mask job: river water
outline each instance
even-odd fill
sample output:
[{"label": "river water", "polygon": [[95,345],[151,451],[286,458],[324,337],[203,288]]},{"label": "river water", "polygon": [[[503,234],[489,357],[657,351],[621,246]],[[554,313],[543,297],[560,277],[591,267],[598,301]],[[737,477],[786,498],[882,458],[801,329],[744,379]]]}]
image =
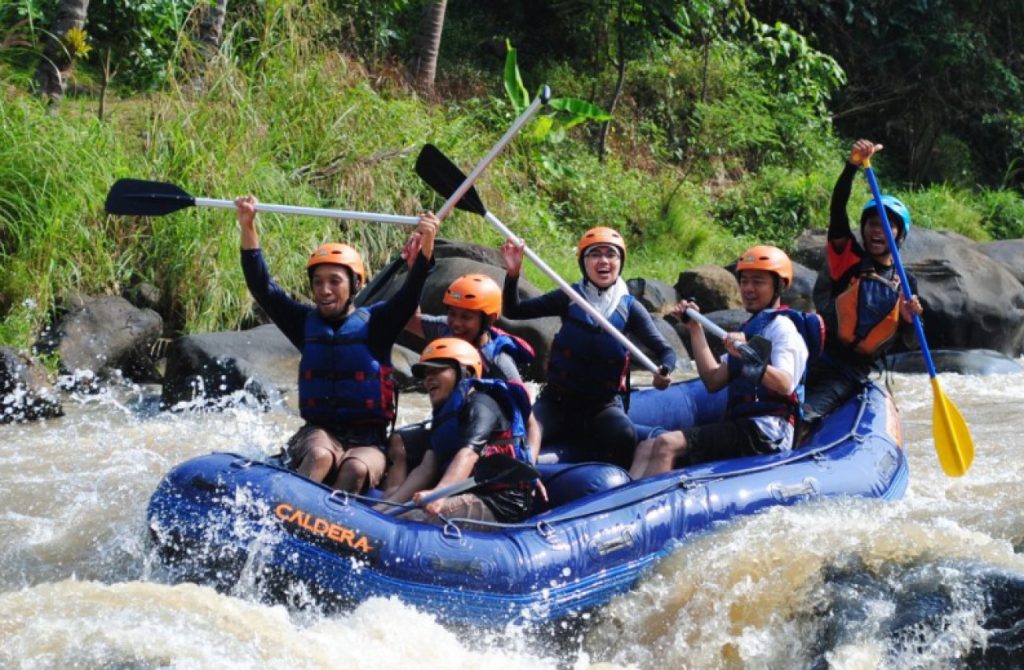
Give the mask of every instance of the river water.
[{"label": "river water", "polygon": [[[932,390],[925,375],[896,375],[893,385],[901,410],[912,479],[903,501],[833,500],[777,509],[728,524],[691,542],[666,559],[632,591],[575,626],[554,631],[450,629],[396,600],[372,600],[348,612],[330,615],[266,604],[243,588],[228,596],[203,586],[161,584],[146,542],[145,507],[163,472],[191,456],[225,449],[253,456],[274,453],[300,422],[287,408],[264,412],[242,406],[220,412],[158,413],[154,388],[118,387],[96,395],[65,398],[65,417],[40,423],[0,426],[0,668],[331,668],[664,668],[901,668],[1024,667],[1024,461],[1016,451],[1024,448],[1024,375],[977,377],[943,374],[941,386],[967,419],[976,444],[976,460],[965,478],[947,478],[940,469],[931,438]],[[428,412],[422,396],[403,394],[403,419],[420,419]]]}]

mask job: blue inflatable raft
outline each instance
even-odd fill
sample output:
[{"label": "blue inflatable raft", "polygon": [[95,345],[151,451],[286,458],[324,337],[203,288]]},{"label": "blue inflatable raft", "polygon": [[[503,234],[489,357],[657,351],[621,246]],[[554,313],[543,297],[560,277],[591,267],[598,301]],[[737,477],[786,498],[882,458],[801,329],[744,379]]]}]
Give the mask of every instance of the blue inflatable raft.
[{"label": "blue inflatable raft", "polygon": [[[328,602],[356,603],[374,596],[394,596],[451,622],[499,626],[511,622],[548,622],[589,610],[630,589],[651,566],[693,536],[707,531],[715,524],[773,506],[830,496],[901,497],[909,480],[898,415],[885,391],[870,384],[862,395],[837,410],[801,448],[790,453],[705,464],[634,482],[621,469],[605,464],[541,465],[552,503],[524,522],[483,532],[468,529],[455,520],[444,528],[398,519],[372,510],[367,500],[332,491],[269,462],[257,462],[231,454],[217,453],[193,459],[170,470],[152,497],[147,514],[152,537],[173,578],[229,586],[247,569],[273,593],[309,592]],[[646,390],[633,393],[630,413],[638,423],[679,428],[687,422],[713,420],[721,409],[721,397],[707,395],[699,381],[679,383],[662,393]]]}]

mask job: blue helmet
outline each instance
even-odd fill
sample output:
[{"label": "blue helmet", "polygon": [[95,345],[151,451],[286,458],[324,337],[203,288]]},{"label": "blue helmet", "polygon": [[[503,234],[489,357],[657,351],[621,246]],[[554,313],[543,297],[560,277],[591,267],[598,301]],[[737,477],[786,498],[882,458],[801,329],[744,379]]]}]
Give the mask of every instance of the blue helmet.
[{"label": "blue helmet", "polygon": [[[911,227],[911,216],[908,208],[896,197],[889,195],[882,195],[882,204],[886,210],[891,223],[896,223],[899,228],[899,232],[897,236],[897,242],[902,243],[906,238]],[[869,216],[877,211],[876,201],[872,198],[864,205],[861,215],[861,227]]]}]

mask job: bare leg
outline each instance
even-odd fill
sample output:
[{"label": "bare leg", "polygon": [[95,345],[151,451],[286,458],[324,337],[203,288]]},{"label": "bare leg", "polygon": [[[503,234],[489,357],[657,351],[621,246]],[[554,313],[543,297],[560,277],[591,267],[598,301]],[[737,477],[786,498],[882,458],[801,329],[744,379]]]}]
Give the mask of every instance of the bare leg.
[{"label": "bare leg", "polygon": [[332,484],[333,488],[354,493],[360,493],[380,483],[386,464],[386,459],[384,453],[376,447],[369,447],[361,446],[349,449],[341,463],[338,476]]},{"label": "bare leg", "polygon": [[390,465],[387,471],[384,488],[386,497],[393,493],[405,480],[408,475],[408,466],[406,450],[404,441],[400,433],[395,430],[390,437],[387,454]]},{"label": "bare leg", "polygon": [[644,476],[646,472],[652,455],[655,438],[651,438],[640,442],[635,449],[634,456],[629,472],[630,476],[635,480]]},{"label": "bare leg", "polygon": [[299,450],[304,453],[296,468],[297,473],[317,482],[323,482],[345,451],[339,449],[332,438],[322,429],[312,429],[303,438],[303,443]]},{"label": "bare leg", "polygon": [[673,469],[675,462],[686,454],[687,443],[684,434],[680,431],[672,431],[658,436],[654,441],[646,470],[643,474],[644,477],[665,473]]}]

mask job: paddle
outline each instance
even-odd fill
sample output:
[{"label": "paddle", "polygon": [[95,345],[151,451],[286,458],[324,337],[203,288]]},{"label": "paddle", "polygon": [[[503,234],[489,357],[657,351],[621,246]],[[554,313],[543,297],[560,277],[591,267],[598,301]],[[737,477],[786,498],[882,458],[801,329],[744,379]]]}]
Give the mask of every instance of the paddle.
[{"label": "paddle", "polygon": [[[211,207],[225,209],[236,209],[234,200],[226,200],[195,197],[173,184],[135,179],[119,179],[108,192],[105,207],[106,213],[118,215],[160,216],[193,206]],[[262,212],[312,216],[326,218],[366,221],[416,226],[419,217],[366,212],[258,203],[255,210]]]},{"label": "paddle", "polygon": [[[695,320],[702,325],[705,330],[724,342],[727,338],[727,332],[701,313],[689,308],[685,312],[687,317]],[[744,358],[752,362],[760,363],[764,363],[763,357],[748,343],[739,343],[736,348],[742,353]],[[760,336],[754,336],[751,341],[755,340],[768,342],[768,347],[770,351],[770,341]]]},{"label": "paddle", "polygon": [[[570,299],[584,310],[603,329],[621,344],[648,370],[657,374],[667,374],[667,370],[660,368],[616,328],[582,296],[578,293],[528,247],[523,246],[525,255],[567,295]],[[415,165],[416,173],[441,196],[451,193],[455,186],[466,179],[460,169],[435,146],[428,144],[422,148]],[[480,215],[508,239],[519,240],[512,231],[494,215],[486,209],[474,188],[468,188],[456,206],[460,209]]]},{"label": "paddle", "polygon": [[[541,88],[540,94],[516,120],[467,177],[451,189],[451,195],[438,211],[437,216],[440,221],[446,218],[456,206],[467,190],[472,188],[475,181],[530,118],[550,99],[551,93],[550,88],[546,85]],[[355,299],[355,306],[360,306],[368,300],[405,264],[405,260],[399,255],[367,284]],[[417,217],[410,217],[415,223]]]},{"label": "paddle", "polygon": [[[425,506],[436,500],[466,492],[482,486],[501,483],[510,486],[534,481],[540,477],[538,471],[531,465],[505,454],[495,454],[478,459],[471,477],[437,490],[421,499],[419,506]],[[385,514],[392,516],[399,515],[418,506],[414,501],[410,501],[387,510]]]},{"label": "paddle", "polygon": [[[918,316],[914,314],[913,323],[930,378],[933,394],[933,434],[936,452],[943,470],[948,476],[959,477],[966,473],[974,458],[974,444],[968,428],[957,407],[949,400],[941,389],[921,321]],[[906,300],[912,300],[910,285],[902,263],[883,202],[881,193],[869,160],[865,159],[862,163],[871,189],[893,259],[901,281],[901,289]]]}]

